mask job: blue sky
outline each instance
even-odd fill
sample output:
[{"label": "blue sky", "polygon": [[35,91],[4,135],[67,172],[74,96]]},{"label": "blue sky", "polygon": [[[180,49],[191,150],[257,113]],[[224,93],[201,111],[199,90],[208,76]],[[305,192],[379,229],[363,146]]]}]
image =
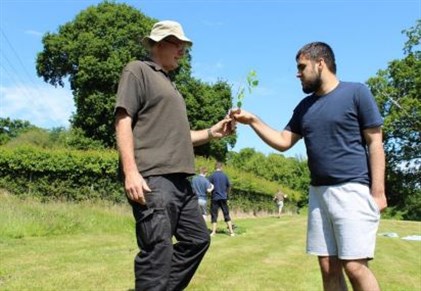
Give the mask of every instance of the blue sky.
[{"label": "blue sky", "polygon": [[[378,70],[387,68],[389,62],[403,57],[403,47],[406,37],[401,31],[412,27],[421,16],[421,0],[402,0],[382,1],[368,0],[306,1],[296,0],[240,1],[220,0],[170,1],[151,0],[147,1],[115,1],[135,7],[148,16],[160,20],[169,19],[179,21],[183,25],[186,35],[193,40],[192,65],[194,76],[204,81],[212,83],[220,79],[232,84],[234,93],[252,68],[258,74],[259,86],[243,102],[244,109],[254,112],[274,128],[282,129],[288,121],[294,108],[304,95],[296,76],[295,55],[298,49],[308,42],[323,41],[331,45],[336,55],[338,76],[341,80],[363,82],[375,75]],[[73,20],[79,12],[102,1],[76,0],[72,1],[20,0],[0,0],[0,116],[27,120],[40,127],[49,128],[61,126],[68,127],[68,120],[75,108],[68,84],[63,88],[55,88],[36,76],[35,61],[37,53],[42,51],[42,36],[47,32],[57,32],[59,26]],[[261,141],[248,126],[238,126],[239,136],[235,151],[249,146],[266,154],[276,152]],[[284,155],[305,157],[305,149],[302,141]]]}]

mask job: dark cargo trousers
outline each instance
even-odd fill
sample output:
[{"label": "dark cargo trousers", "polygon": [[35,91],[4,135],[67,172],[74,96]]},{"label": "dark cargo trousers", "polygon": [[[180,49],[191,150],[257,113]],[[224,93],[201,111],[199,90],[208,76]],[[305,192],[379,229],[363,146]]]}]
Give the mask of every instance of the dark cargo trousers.
[{"label": "dark cargo trousers", "polygon": [[[134,268],[135,272],[135,290],[182,290],[187,287],[202,259],[210,245],[210,235],[199,209],[197,198],[193,193],[191,186],[185,175],[172,174],[161,176],[152,176],[145,179],[152,192],[146,194],[146,206],[131,202],[133,212],[136,222],[136,231],[137,241],[140,251],[135,258]],[[175,236],[176,242],[172,243]]]}]

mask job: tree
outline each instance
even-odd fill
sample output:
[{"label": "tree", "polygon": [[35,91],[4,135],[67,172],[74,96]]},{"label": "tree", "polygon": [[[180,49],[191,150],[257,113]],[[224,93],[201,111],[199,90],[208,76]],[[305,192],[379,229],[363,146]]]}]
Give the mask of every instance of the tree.
[{"label": "tree", "polygon": [[409,38],[404,46],[404,58],[400,60],[394,60],[390,62],[387,69],[378,71],[376,77],[370,78],[367,83],[376,99],[384,120],[384,141],[387,163],[386,175],[387,179],[387,193],[389,205],[405,211],[404,218],[421,220],[421,174],[420,170],[421,162],[421,78],[421,54],[420,50],[421,28],[421,20],[418,20],[415,26],[402,32]]},{"label": "tree", "polygon": [[[231,90],[227,83],[220,81],[211,86],[196,79],[191,78],[188,82],[178,87],[185,99],[188,111],[188,116],[190,123],[192,129],[197,130],[210,127],[223,118],[231,107]],[[224,162],[228,151],[228,144],[234,146],[236,140],[236,136],[230,136],[223,139],[215,140],[198,147],[195,147],[195,154],[206,157],[211,157]],[[177,81],[177,84],[184,83]]]},{"label": "tree", "polygon": [[[232,106],[232,99],[231,88],[226,81],[219,81],[214,84],[209,84],[201,81],[191,76],[191,55],[188,54],[182,59],[181,64],[177,70],[171,72],[170,77],[175,80],[178,89],[184,98],[186,103],[188,117],[191,129],[198,130],[208,128],[223,118],[224,118],[228,111]],[[234,147],[236,140],[236,134],[223,139],[215,140],[198,147],[194,148],[196,155],[207,157],[212,157],[218,160],[224,161],[228,152],[228,145]]]},{"label": "tree", "polygon": [[125,4],[117,4],[106,1],[96,6],[91,6],[77,15],[74,20],[59,27],[58,33],[47,33],[43,38],[44,50],[37,55],[36,66],[38,76],[42,76],[45,81],[55,86],[64,86],[64,79],[68,76],[76,107],[76,111],[71,120],[73,127],[82,129],[86,136],[101,141],[107,146],[113,146],[115,142],[113,131],[113,109],[119,77],[123,67],[128,61],[139,58],[146,53],[140,43],[141,37],[148,34],[155,20],[145,16],[137,10]]},{"label": "tree", "polygon": [[271,153],[267,156],[251,148],[243,148],[239,153],[231,152],[230,153],[228,161],[228,165],[241,170],[255,174],[255,175],[280,184],[281,185],[287,187],[300,193],[300,197],[297,201],[299,207],[303,206],[307,204],[308,190],[310,179],[309,171],[307,165],[307,161],[305,160],[294,158],[287,158],[280,154]]},{"label": "tree", "polygon": [[[64,86],[64,80],[68,77],[75,101],[76,111],[71,120],[72,127],[80,130],[89,138],[100,141],[107,147],[115,147],[114,128],[113,124],[114,118],[113,113],[118,82],[122,69],[129,61],[145,57],[147,53],[141,42],[142,37],[149,34],[151,27],[156,20],[146,16],[136,9],[127,5],[105,1],[96,6],[91,6],[77,15],[74,20],[59,27],[58,33],[47,33],[43,38],[44,50],[37,55],[36,67],[38,76],[42,76],[45,81],[55,86]],[[193,79],[191,75],[190,63],[191,57],[188,51],[178,71],[171,74],[171,78],[176,80],[181,92],[185,97],[191,123],[193,128],[201,128],[200,126],[210,126],[214,120],[218,120],[224,117],[226,110],[231,107],[231,96],[225,91],[218,90],[226,84],[209,85]],[[208,155],[220,156],[226,153],[228,140],[202,148],[199,152]],[[201,95],[197,102],[199,108],[203,108],[205,115],[200,115],[200,119],[196,119],[195,111],[197,107],[192,106],[194,98],[198,97],[200,91]],[[224,109],[220,112],[215,110],[219,107]],[[205,120],[205,123],[199,123],[198,120]],[[203,97],[213,97],[208,99]]]},{"label": "tree", "polygon": [[6,144],[8,142],[12,139],[23,133],[36,128],[36,126],[31,124],[29,121],[25,121],[17,119],[16,120],[12,120],[9,118],[0,118],[0,145]]}]

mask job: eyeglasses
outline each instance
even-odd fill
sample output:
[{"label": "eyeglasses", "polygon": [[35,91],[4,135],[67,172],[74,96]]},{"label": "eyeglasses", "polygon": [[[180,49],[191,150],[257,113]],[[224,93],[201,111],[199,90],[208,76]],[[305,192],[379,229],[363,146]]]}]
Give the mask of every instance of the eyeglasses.
[{"label": "eyeglasses", "polygon": [[170,39],[165,39],[162,41],[164,41],[173,45],[178,49],[180,49],[184,51],[186,51],[188,47],[184,42],[177,42]]}]

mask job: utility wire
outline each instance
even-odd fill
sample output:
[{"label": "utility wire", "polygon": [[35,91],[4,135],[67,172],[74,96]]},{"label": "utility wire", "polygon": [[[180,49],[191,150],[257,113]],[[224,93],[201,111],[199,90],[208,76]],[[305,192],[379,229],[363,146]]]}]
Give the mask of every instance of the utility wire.
[{"label": "utility wire", "polygon": [[39,86],[33,81],[33,77],[30,75],[22,61],[19,55],[16,51],[13,46],[4,32],[0,26],[0,29],[1,33],[6,41],[6,42],[15,56],[23,70],[28,78],[28,79],[35,87]]}]

